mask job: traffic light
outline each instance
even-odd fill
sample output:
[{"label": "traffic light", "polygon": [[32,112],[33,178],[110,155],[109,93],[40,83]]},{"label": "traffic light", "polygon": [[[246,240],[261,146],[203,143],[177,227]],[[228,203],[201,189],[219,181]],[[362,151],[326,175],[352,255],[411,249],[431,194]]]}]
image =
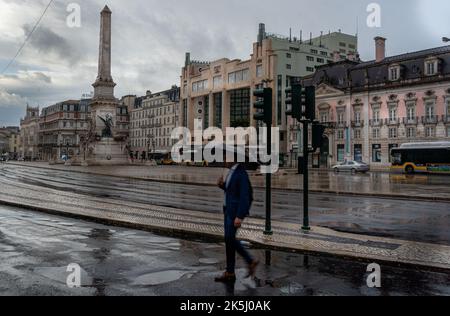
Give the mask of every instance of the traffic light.
[{"label": "traffic light", "polygon": [[316,117],[316,94],[315,87],[313,86],[309,86],[305,88],[304,95],[304,107],[305,105],[304,114],[305,118],[311,121],[314,121]]},{"label": "traffic light", "polygon": [[259,89],[254,91],[253,95],[257,98],[256,102],[254,104],[254,108],[258,110],[254,115],[254,119],[258,121],[262,121],[268,126],[272,126],[272,118],[273,114],[272,105],[272,95],[273,93],[271,88],[265,88]]},{"label": "traffic light", "polygon": [[312,128],[312,147],[315,151],[316,150],[322,147],[324,142],[324,136],[326,128],[324,125],[317,123],[313,123]]},{"label": "traffic light", "polygon": [[315,87],[313,86],[305,87],[307,88],[303,89],[300,83],[292,83],[291,87],[286,88],[286,114],[300,121],[304,118],[311,121],[315,121],[316,114]]},{"label": "traffic light", "polygon": [[285,92],[286,94],[286,115],[291,116],[299,121],[302,119],[302,86],[298,83],[293,83],[292,82],[291,87],[286,88]]}]

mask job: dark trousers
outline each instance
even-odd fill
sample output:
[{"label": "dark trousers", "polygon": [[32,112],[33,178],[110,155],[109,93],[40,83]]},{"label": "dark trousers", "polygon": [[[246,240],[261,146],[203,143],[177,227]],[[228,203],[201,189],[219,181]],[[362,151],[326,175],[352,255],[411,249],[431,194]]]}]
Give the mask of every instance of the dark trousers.
[{"label": "dark trousers", "polygon": [[236,240],[236,235],[238,231],[234,224],[235,219],[225,215],[224,225],[225,231],[226,254],[227,260],[227,273],[235,273],[236,257],[236,252],[243,257],[247,264],[251,264],[253,261],[253,259],[249,253],[245,250],[240,241]]}]

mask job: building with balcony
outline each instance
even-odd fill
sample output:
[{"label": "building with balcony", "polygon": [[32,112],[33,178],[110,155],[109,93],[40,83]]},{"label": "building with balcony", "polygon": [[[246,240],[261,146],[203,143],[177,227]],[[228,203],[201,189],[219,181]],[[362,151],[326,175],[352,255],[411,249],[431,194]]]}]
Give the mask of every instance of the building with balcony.
[{"label": "building with balcony", "polygon": [[180,89],[175,85],[170,89],[156,93],[147,92],[146,96],[138,98],[134,97],[134,101],[127,100],[128,104],[135,104],[130,114],[130,146],[131,154],[134,159],[143,160],[148,159],[149,154],[170,152],[174,143],[171,137],[172,132],[174,128],[180,125],[179,116],[179,111]]},{"label": "building with balcony", "polygon": [[376,59],[368,62],[353,61],[347,60],[319,67],[316,73],[302,79],[304,85],[315,85],[317,89],[317,119],[327,125],[327,140],[321,151],[319,159],[324,168],[345,160],[361,160],[370,164],[373,168],[390,166],[390,150],[404,143],[419,142],[448,141],[450,137],[450,46],[441,47],[389,57],[385,56],[385,39],[378,36],[375,40],[376,52]]},{"label": "building with balcony", "polygon": [[[83,98],[80,100],[68,100],[44,108],[39,119],[39,138],[38,143],[40,159],[51,162],[60,161],[63,157],[70,158],[76,156],[82,156],[86,148],[91,127],[91,109],[90,107],[91,99],[87,98]],[[127,139],[129,131],[129,118],[127,106],[122,103],[117,107],[116,120],[114,127],[114,138]]]},{"label": "building with balcony", "polygon": [[89,131],[90,123],[89,100],[84,98],[83,100],[69,100],[52,105],[43,109],[39,121],[39,151],[41,159],[45,161],[57,161],[64,157],[73,157],[80,154],[80,139],[85,138]]},{"label": "building with balcony", "polygon": [[337,32],[331,33],[305,41],[300,38],[279,36],[265,32],[265,24],[260,24],[258,36],[249,59],[245,60],[223,58],[212,62],[204,62],[191,60],[191,55],[187,53],[184,67],[181,72],[181,105],[180,112],[182,125],[193,130],[195,119],[202,119],[204,128],[215,126],[224,129],[228,127],[248,127],[257,125],[253,118],[254,110],[252,104],[254,103],[253,90],[260,87],[264,82],[273,89],[273,121],[275,126],[279,126],[281,130],[281,152],[288,153],[288,142],[287,135],[291,123],[286,119],[285,110],[285,88],[290,85],[291,78],[298,78],[314,73],[317,67],[343,59],[357,59],[357,37]]}]

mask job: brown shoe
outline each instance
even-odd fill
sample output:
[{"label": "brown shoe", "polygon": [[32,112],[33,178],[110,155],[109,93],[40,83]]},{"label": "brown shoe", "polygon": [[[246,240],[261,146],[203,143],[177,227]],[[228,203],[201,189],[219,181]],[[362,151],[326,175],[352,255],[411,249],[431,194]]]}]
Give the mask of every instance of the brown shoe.
[{"label": "brown shoe", "polygon": [[231,273],[225,272],[222,276],[218,277],[215,278],[215,282],[222,283],[231,283],[236,281],[236,275],[233,273]]},{"label": "brown shoe", "polygon": [[247,278],[252,277],[254,277],[256,272],[256,270],[259,264],[259,261],[255,260],[250,264],[248,266],[248,273]]}]

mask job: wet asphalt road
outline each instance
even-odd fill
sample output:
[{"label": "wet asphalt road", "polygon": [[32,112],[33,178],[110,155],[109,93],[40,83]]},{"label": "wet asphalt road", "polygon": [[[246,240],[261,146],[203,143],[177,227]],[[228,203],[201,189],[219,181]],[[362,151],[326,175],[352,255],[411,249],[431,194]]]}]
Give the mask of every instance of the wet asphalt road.
[{"label": "wet asphalt road", "polygon": [[[129,229],[113,228],[93,223],[38,213],[26,210],[0,206],[0,295],[99,295],[173,295],[204,296],[227,295],[250,296],[301,295],[450,295],[449,274],[408,270],[382,266],[382,289],[369,289],[366,285],[366,264],[353,261],[321,257],[306,257],[302,255],[277,252],[270,252],[270,265],[261,264],[255,280],[243,279],[245,269],[238,270],[239,279],[234,286],[227,286],[210,281],[225,267],[223,245],[219,244],[182,240]],[[82,267],[82,288],[71,289],[66,286],[67,266],[74,262]],[[264,263],[267,252],[253,248],[252,253]],[[243,262],[239,260],[237,265],[243,268]]]},{"label": "wet asphalt road", "polygon": [[[445,244],[450,245],[450,203],[427,201],[409,201],[404,199],[344,196],[339,196],[332,194],[311,194],[310,201],[311,224],[326,227],[341,231],[391,237],[407,240]],[[31,168],[11,165],[7,165],[0,169],[0,181],[4,178],[18,186],[24,183],[33,185],[94,196],[103,197],[124,201],[130,201],[162,206],[168,206],[177,208],[211,212],[221,212],[221,206],[223,202],[223,194],[220,189],[209,186],[187,185],[164,183],[96,175],[92,175],[62,171]],[[273,219],[294,222],[301,225],[302,211],[302,194],[288,191],[274,190],[273,195]],[[263,190],[255,190],[255,201],[252,211],[252,216],[264,218],[265,214]]]}]

